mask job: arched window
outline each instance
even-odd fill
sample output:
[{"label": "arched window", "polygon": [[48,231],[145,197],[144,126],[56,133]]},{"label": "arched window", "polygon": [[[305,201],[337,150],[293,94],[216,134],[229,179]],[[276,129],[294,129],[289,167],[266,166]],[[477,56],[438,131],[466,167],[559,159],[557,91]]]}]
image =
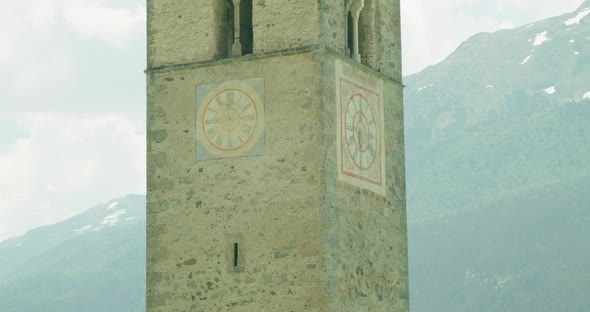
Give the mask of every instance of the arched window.
[{"label": "arched window", "polygon": [[360,13],[358,22],[359,32],[359,53],[361,56],[361,60],[362,64],[375,68],[376,50],[375,43],[376,31],[375,27],[376,19],[375,15],[377,10],[375,1],[371,0],[364,0],[364,7]]},{"label": "arched window", "polygon": [[228,8],[223,18],[226,22],[226,36],[229,40],[229,47],[227,56],[233,56],[234,57],[253,53],[253,43],[252,0],[223,0]]},{"label": "arched window", "polygon": [[349,0],[346,2],[347,26],[347,51],[350,51],[350,57],[355,60],[359,62],[361,61],[361,56],[359,52],[359,20],[360,14],[364,6],[364,0]]},{"label": "arched window", "polygon": [[241,0],[240,7],[240,39],[242,47],[242,55],[253,54],[253,24],[252,17],[253,13],[252,0]]},{"label": "arched window", "polygon": [[352,52],[354,43],[353,40],[353,19],[351,11],[347,11],[347,39],[345,52],[346,51],[346,56],[351,57]]},{"label": "arched window", "polygon": [[234,13],[232,0],[217,0],[214,9],[214,14],[220,17],[214,21],[216,21],[215,30],[215,58],[226,58],[231,56],[232,47],[234,39]]},{"label": "arched window", "polygon": [[225,57],[229,57],[232,55],[231,50],[232,52],[232,47],[234,40],[234,19],[235,21],[234,12],[234,8],[232,0],[223,0],[225,3],[225,15],[223,18],[225,26],[223,30],[225,39],[224,48],[225,53],[222,55]]}]

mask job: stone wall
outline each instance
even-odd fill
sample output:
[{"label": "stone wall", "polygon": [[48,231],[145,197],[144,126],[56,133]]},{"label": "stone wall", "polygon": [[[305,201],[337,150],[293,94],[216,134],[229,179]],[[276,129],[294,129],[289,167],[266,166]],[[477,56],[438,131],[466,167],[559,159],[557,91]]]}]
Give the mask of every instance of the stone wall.
[{"label": "stone wall", "polygon": [[323,156],[323,177],[322,182],[327,190],[323,193],[322,230],[326,267],[326,289],[329,303],[326,311],[409,311],[405,182],[402,87],[399,83],[393,81],[346,58],[333,54],[328,56],[323,72],[324,82],[328,87],[334,85],[334,59],[347,62],[359,72],[384,82],[385,150],[386,197],[338,181],[336,163],[336,136],[337,126],[335,122],[336,109],[334,92],[325,92],[324,97],[322,127],[325,134],[322,144]]},{"label": "stone wall", "polygon": [[[228,41],[232,41],[227,12],[226,0],[147,0],[148,8],[148,64],[150,68],[220,59],[228,57]],[[346,27],[347,19],[343,0],[299,0],[295,1],[275,0],[253,0],[254,54],[261,54],[312,46],[323,46],[344,56],[347,38]],[[401,54],[400,11],[399,0],[365,0],[365,7],[361,13],[360,30],[360,43],[364,64],[396,80],[401,82]]]},{"label": "stone wall", "polygon": [[214,18],[222,8],[218,5],[211,6],[211,0],[147,0],[147,44],[148,64],[149,68],[178,64],[183,64],[214,59],[220,57],[219,46],[217,41],[221,40],[221,34],[217,31],[219,20]]},{"label": "stone wall", "polygon": [[[408,303],[406,227],[401,85],[338,55],[311,51],[262,57],[253,56],[179,68],[148,71],[148,311],[347,311],[393,311],[407,311]],[[338,181],[335,154],[336,128],[333,72],[335,58],[348,62],[359,70],[385,81],[384,95],[385,103],[387,196],[382,196]],[[196,161],[195,148],[195,87],[200,84],[261,76],[265,81],[266,152],[263,156]],[[232,245],[239,242],[242,266],[238,272],[231,269]]]},{"label": "stone wall", "polygon": [[315,45],[319,44],[320,24],[319,5],[318,0],[296,0],[291,1],[277,0],[253,0],[253,7],[254,45],[254,53],[265,53]]},{"label": "stone wall", "polygon": [[[227,26],[221,17],[226,9],[224,0],[148,0],[147,141],[148,180],[147,251],[147,311],[409,311],[406,229],[401,56],[398,0],[368,0],[362,23],[366,57],[363,61],[374,70],[345,57],[346,17],[342,0],[253,0],[254,55],[227,59]],[[345,63],[359,73],[383,82],[386,190],[383,196],[338,180],[335,74],[335,62]],[[196,161],[196,86],[252,78],[264,78],[265,141],[262,155]],[[239,243],[240,264],[237,268],[232,265],[234,243]]]},{"label": "stone wall", "polygon": [[[148,311],[324,311],[325,299],[322,284],[324,268],[321,238],[321,178],[320,83],[319,66],[313,53],[261,57],[249,57],[180,69],[148,72],[148,214],[147,218],[148,262]],[[247,78],[262,77],[265,82],[266,153],[262,156],[196,161],[195,149],[195,87],[200,84]],[[230,267],[233,242],[239,243],[241,267],[237,272]]]}]

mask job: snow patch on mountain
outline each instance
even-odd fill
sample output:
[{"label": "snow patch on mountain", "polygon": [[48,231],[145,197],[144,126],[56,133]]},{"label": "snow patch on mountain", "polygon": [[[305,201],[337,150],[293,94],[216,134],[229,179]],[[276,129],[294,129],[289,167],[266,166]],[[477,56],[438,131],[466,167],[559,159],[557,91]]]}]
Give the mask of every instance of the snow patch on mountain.
[{"label": "snow patch on mountain", "polygon": [[547,30],[536,35],[533,45],[536,46],[538,46],[551,39],[547,37]]},{"label": "snow patch on mountain", "polygon": [[590,99],[590,91],[586,92],[583,96],[583,99]]},{"label": "snow patch on mountain", "polygon": [[556,90],[555,86],[552,86],[550,87],[542,90],[549,95],[553,94],[557,91]]},{"label": "snow patch on mountain", "polygon": [[574,51],[574,54],[578,55],[580,53],[578,51]]},{"label": "snow patch on mountain", "polygon": [[520,64],[522,65],[527,63],[532,56],[533,55],[530,55],[526,57]]},{"label": "snow patch on mountain", "polygon": [[77,229],[73,231],[80,234],[89,230],[92,228],[92,225],[86,225],[78,229]]},{"label": "snow patch on mountain", "polygon": [[486,85],[486,88],[492,88],[495,86],[491,85]]},{"label": "snow patch on mountain", "polygon": [[429,84],[431,85],[424,86],[418,89],[417,91],[420,92],[430,87],[434,86],[434,84]]},{"label": "snow patch on mountain", "polygon": [[[127,214],[127,209],[118,208],[119,209],[109,214],[101,219],[101,221],[94,224],[88,224],[78,229],[73,231],[77,234],[82,234],[89,231],[99,231],[104,228],[116,225],[121,220],[121,216]],[[113,209],[119,206],[118,202],[113,202],[108,205],[106,209],[109,210]],[[129,216],[123,220],[127,221],[131,220],[136,218],[133,216]]]},{"label": "snow patch on mountain", "polygon": [[590,14],[590,7],[587,7],[589,8],[585,8],[582,12],[580,12],[574,17],[569,19],[564,22],[565,25],[570,26],[575,24],[579,24],[581,20],[589,14]]},{"label": "snow patch on mountain", "polygon": [[575,39],[571,39],[570,41],[569,39],[569,43],[575,43]]},{"label": "snow patch on mountain", "polygon": [[101,225],[110,226],[114,225],[115,224],[119,221],[119,217],[122,215],[127,213],[125,209],[120,209],[122,210],[119,210],[114,213],[107,216],[101,221]]}]

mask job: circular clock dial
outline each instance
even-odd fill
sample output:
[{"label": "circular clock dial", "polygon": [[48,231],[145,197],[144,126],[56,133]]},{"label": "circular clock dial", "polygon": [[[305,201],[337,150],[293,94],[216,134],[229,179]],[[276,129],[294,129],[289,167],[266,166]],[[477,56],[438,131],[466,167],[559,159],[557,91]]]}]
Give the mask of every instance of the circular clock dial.
[{"label": "circular clock dial", "polygon": [[248,143],[252,138],[256,129],[258,114],[256,105],[249,95],[237,89],[231,89],[222,91],[212,98],[206,105],[203,111],[202,120],[203,133],[210,144],[219,150],[228,151],[238,150]]},{"label": "circular clock dial", "polygon": [[350,158],[359,169],[366,170],[370,168],[374,162],[377,155],[377,121],[372,108],[364,97],[358,94],[354,94],[349,100],[346,107],[346,115],[344,125],[344,132],[345,140]]}]

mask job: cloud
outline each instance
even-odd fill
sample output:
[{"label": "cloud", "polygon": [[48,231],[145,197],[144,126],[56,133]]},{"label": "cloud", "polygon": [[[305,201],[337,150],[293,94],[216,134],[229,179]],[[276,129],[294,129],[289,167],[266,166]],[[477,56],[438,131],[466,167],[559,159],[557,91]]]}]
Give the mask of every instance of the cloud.
[{"label": "cloud", "polygon": [[32,227],[59,221],[105,200],[130,193],[145,193],[145,137],[143,125],[138,124],[121,115],[107,114],[89,116],[61,113],[28,113],[18,120],[19,125],[29,133],[28,137],[17,141],[0,154],[0,240],[19,234]]},{"label": "cloud", "polygon": [[108,7],[101,3],[83,2],[75,2],[64,8],[63,15],[67,24],[80,35],[87,38],[97,38],[118,47],[124,47],[132,36],[144,33],[146,18],[146,10],[145,6],[139,6],[133,9]]},{"label": "cloud", "polygon": [[[80,99],[73,99],[73,95],[87,97],[88,92],[81,94],[92,85],[99,87],[114,80],[132,77],[133,81],[143,82],[142,70],[145,66],[145,53],[132,55],[131,51],[145,50],[145,1],[137,0],[42,0],[6,1],[0,11],[2,47],[0,51],[0,94],[4,95],[0,107],[0,117],[15,116],[21,112],[45,110],[57,107],[62,110],[65,106],[74,107],[80,103]],[[113,93],[121,90],[115,89]]]}]

